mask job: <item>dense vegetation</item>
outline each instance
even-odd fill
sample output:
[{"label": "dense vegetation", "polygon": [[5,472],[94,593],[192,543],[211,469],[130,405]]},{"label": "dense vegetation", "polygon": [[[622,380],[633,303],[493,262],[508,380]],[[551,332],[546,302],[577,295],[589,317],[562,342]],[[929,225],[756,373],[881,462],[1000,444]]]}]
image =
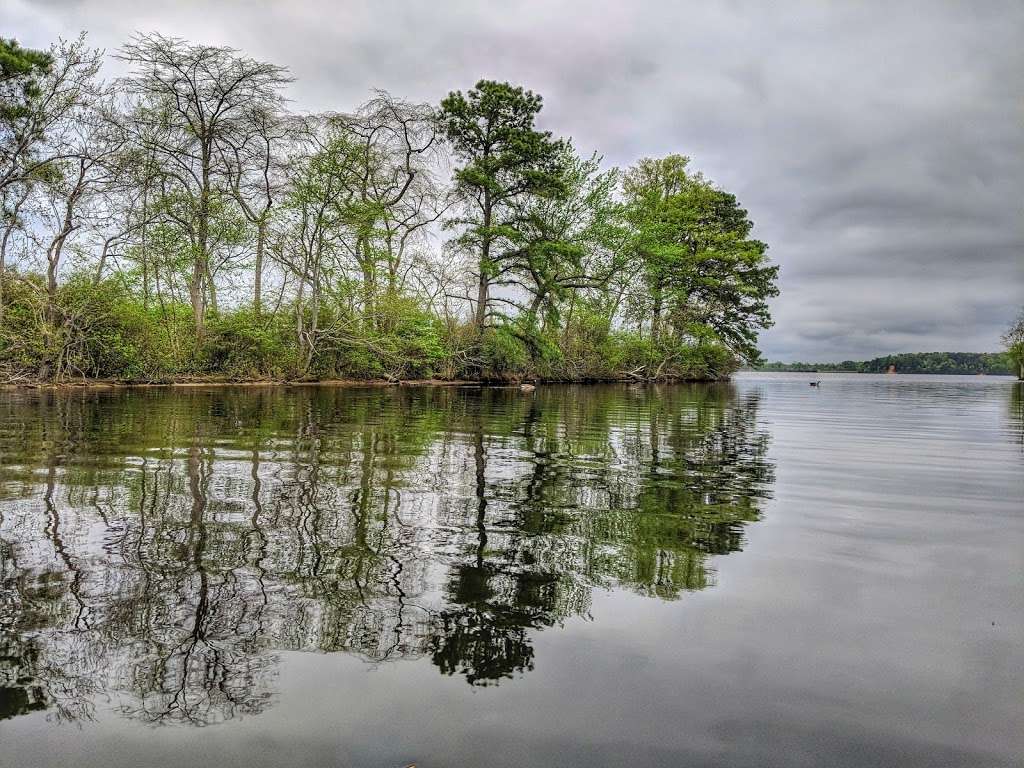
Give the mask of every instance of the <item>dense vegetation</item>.
[{"label": "dense vegetation", "polygon": [[683,155],[641,160],[626,171],[603,168],[600,159],[537,127],[541,96],[507,83],[484,81],[432,105],[408,103],[383,92],[348,113],[296,114],[285,109],[289,71],[233,51],[150,34],[137,36],[116,54],[131,74],[108,85],[99,78],[103,57],[80,38],[40,53],[0,40],[0,203],[0,380],[64,380],[82,377],[151,381],[187,377],[310,379],[324,378],[635,379],[719,377],[757,359],[757,331],[771,324],[767,308],[777,275],[736,198],[693,170]]},{"label": "dense vegetation", "polygon": [[758,370],[769,371],[826,372],[887,373],[893,366],[896,372],[904,374],[960,374],[973,375],[978,374],[1007,375],[1015,373],[1009,354],[996,353],[933,352],[929,353],[906,353],[884,356],[865,361],[845,361],[837,363],[771,362],[758,366]]}]

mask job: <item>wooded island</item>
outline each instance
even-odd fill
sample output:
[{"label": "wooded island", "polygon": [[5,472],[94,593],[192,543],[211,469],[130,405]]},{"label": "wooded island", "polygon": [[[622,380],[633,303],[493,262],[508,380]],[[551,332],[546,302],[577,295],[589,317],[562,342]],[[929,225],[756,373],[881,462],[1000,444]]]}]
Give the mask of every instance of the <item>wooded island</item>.
[{"label": "wooded island", "polygon": [[380,90],[353,111],[303,115],[289,110],[284,91],[292,79],[286,68],[246,57],[238,51],[151,34],[136,36],[113,55],[128,75],[107,83],[100,77],[104,54],[87,46],[84,35],[41,52],[0,40],[0,193],[3,215],[0,249],[0,380],[10,383],[96,379],[149,382],[203,377],[262,380],[370,379],[571,380],[718,378],[758,358],[757,332],[771,324],[766,300],[777,294],[776,272],[737,199],[691,168],[684,155],[641,160],[628,169],[604,168],[598,154],[580,154],[572,143],[536,126],[543,99],[522,87],[484,80],[433,105],[406,102]]}]

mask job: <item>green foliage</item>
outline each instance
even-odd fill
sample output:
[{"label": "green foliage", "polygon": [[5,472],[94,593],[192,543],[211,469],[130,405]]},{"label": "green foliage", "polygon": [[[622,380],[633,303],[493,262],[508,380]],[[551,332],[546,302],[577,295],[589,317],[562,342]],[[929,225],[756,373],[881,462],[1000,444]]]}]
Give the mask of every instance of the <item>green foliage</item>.
[{"label": "green foliage", "polygon": [[74,274],[60,287],[54,309],[56,325],[48,320],[43,277],[6,272],[4,279],[5,315],[0,337],[0,376],[9,381],[45,378],[63,381],[81,378],[157,382],[183,377],[221,377],[237,380],[288,380],[302,377],[363,379],[480,378],[493,381],[548,380],[588,380],[705,379],[728,375],[735,367],[735,357],[712,336],[699,343],[667,336],[656,340],[634,331],[611,329],[607,317],[594,306],[576,307],[571,323],[562,331],[545,331],[528,318],[488,328],[476,354],[467,354],[476,338],[472,323],[448,327],[411,297],[388,295],[378,301],[374,323],[365,323],[345,305],[330,302],[320,305],[318,323],[322,332],[309,370],[303,373],[294,328],[296,307],[286,307],[274,314],[256,313],[248,305],[209,318],[201,342],[194,333],[190,306],[183,303],[148,306],[121,281],[113,278],[96,282],[86,274]]},{"label": "green foliage", "polygon": [[456,171],[456,179],[460,184],[473,190],[485,191],[494,203],[527,194],[553,194],[560,190],[558,156],[563,142],[553,139],[550,132],[535,130],[534,121],[542,106],[541,96],[508,83],[481,80],[464,95],[459,91],[453,92],[441,102],[440,122],[458,157],[465,161],[465,165]]},{"label": "green foliage", "polygon": [[736,369],[735,356],[722,344],[712,341],[695,344],[671,337],[654,340],[629,331],[611,334],[601,353],[614,369],[623,371],[634,378],[655,379],[682,379],[687,380],[712,379],[727,376]]},{"label": "green foliage", "polygon": [[381,343],[388,345],[390,354],[399,366],[398,376],[402,378],[427,378],[437,375],[440,366],[448,353],[444,336],[444,329],[438,318],[423,309],[419,303],[411,297],[390,295],[377,303],[379,326],[382,330]]},{"label": "green foliage", "polygon": [[447,226],[462,229],[455,244],[476,257],[479,287],[475,318],[477,333],[482,335],[489,316],[490,286],[508,284],[513,273],[529,271],[527,241],[521,208],[536,199],[556,196],[563,191],[562,168],[564,142],[554,139],[550,132],[536,130],[534,121],[542,106],[540,95],[508,83],[481,80],[466,94],[453,92],[441,102],[439,120],[455,154],[464,164],[455,170],[455,183],[463,199],[462,214],[448,219]]},{"label": "green foliage", "polygon": [[644,159],[624,176],[628,217],[634,228],[634,247],[642,265],[648,291],[634,297],[636,315],[653,314],[652,334],[659,338],[663,333],[700,340],[710,334],[744,360],[758,360],[757,331],[771,326],[767,300],[779,294],[776,285],[778,267],[768,264],[765,244],[750,237],[753,225],[733,194],[720,190],[701,175],[688,172],[689,158],[673,154],[661,160]]},{"label": "green foliage", "polygon": [[365,322],[348,307],[333,304],[321,305],[317,325],[324,330],[314,353],[309,374],[318,378],[387,379],[393,380],[426,378],[444,376],[445,360],[450,356],[443,325],[436,317],[422,308],[413,298],[395,295],[386,295],[377,302],[374,322]]},{"label": "green foliage", "polygon": [[45,279],[36,273],[24,276],[10,270],[0,273],[0,285],[4,299],[4,311],[3,322],[0,326],[0,373],[6,380],[15,380],[32,377],[38,373],[41,363],[48,358],[48,348],[46,335],[43,331],[45,308],[43,298],[45,294]]},{"label": "green foliage", "polygon": [[202,367],[205,372],[223,374],[236,379],[287,379],[293,376],[298,366],[297,351],[292,340],[292,330],[284,315],[258,316],[249,308],[242,308],[237,311],[221,315],[209,322],[202,349]]},{"label": "green foliage", "polygon": [[0,120],[5,121],[23,117],[29,109],[28,103],[39,95],[39,78],[50,71],[53,61],[52,55],[45,52],[21,47],[16,40],[0,38]]},{"label": "green foliage", "polygon": [[1024,380],[1024,308],[1004,334],[1002,340],[1006,348],[1006,355],[1011,373],[1015,373],[1020,380]]},{"label": "green foliage", "polygon": [[186,372],[193,353],[192,329],[184,307],[166,306],[162,310],[148,309],[117,279],[96,281],[82,273],[72,275],[59,289],[54,307],[46,307],[42,276],[6,273],[4,277],[5,313],[0,336],[0,369],[7,378],[14,380],[39,377],[60,380],[83,378],[151,381]]},{"label": "green foliage", "polygon": [[484,363],[483,367],[484,377],[493,379],[512,378],[527,370],[530,357],[529,351],[521,336],[516,334],[510,326],[500,326],[487,331],[484,336],[481,353]]}]

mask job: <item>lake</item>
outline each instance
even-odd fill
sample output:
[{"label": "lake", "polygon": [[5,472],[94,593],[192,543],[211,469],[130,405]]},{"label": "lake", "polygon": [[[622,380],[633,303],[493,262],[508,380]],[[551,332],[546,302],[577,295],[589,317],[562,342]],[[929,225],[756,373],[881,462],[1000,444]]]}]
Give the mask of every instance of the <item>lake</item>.
[{"label": "lake", "polygon": [[348,766],[442,768],[521,766],[1012,766],[1024,755],[1024,386],[1000,377],[824,375],[818,389],[802,374],[741,374],[729,385],[543,386],[537,389],[249,387],[0,392],[0,764],[14,766]]}]

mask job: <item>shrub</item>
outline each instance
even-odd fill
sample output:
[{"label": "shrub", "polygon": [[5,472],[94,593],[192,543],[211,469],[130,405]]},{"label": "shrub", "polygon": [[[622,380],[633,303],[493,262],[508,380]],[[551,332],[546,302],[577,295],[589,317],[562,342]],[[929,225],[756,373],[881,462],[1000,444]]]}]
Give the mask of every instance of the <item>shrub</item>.
[{"label": "shrub", "polygon": [[258,315],[249,307],[220,315],[207,322],[207,332],[203,341],[201,361],[203,372],[225,374],[231,378],[284,379],[294,375],[298,367],[298,351],[294,336],[294,330],[286,315]]},{"label": "shrub", "polygon": [[53,308],[49,308],[43,280],[40,276],[8,273],[4,277],[4,321],[0,336],[0,357],[3,375],[8,379],[36,377],[57,379],[86,378],[136,380],[154,380],[179,372],[192,351],[190,316],[172,305],[161,310],[145,307],[119,280],[111,279],[96,282],[87,274],[74,274],[59,288]]},{"label": "shrub", "polygon": [[372,317],[362,317],[352,305],[340,302],[321,304],[314,356],[308,371],[300,372],[300,348],[296,338],[294,308],[257,316],[249,306],[210,317],[202,341],[197,341],[189,305],[163,301],[146,304],[116,278],[95,282],[88,274],[73,274],[58,290],[54,307],[48,307],[44,278],[36,274],[4,273],[4,321],[0,329],[0,380],[89,378],[152,381],[193,374],[223,375],[234,379],[290,379],[302,373],[313,378],[479,378],[500,381],[534,378],[577,381],[637,378],[717,378],[736,370],[737,359],[708,327],[697,325],[686,328],[687,337],[664,337],[656,343],[638,333],[611,329],[607,316],[597,308],[579,304],[564,331],[545,332],[530,315],[486,331],[481,344],[471,324],[442,320],[409,296],[386,296],[379,299]]},{"label": "shrub", "polygon": [[526,344],[508,326],[501,326],[488,330],[484,336],[481,351],[483,377],[489,379],[502,379],[515,377],[521,375],[526,371],[529,355]]}]

